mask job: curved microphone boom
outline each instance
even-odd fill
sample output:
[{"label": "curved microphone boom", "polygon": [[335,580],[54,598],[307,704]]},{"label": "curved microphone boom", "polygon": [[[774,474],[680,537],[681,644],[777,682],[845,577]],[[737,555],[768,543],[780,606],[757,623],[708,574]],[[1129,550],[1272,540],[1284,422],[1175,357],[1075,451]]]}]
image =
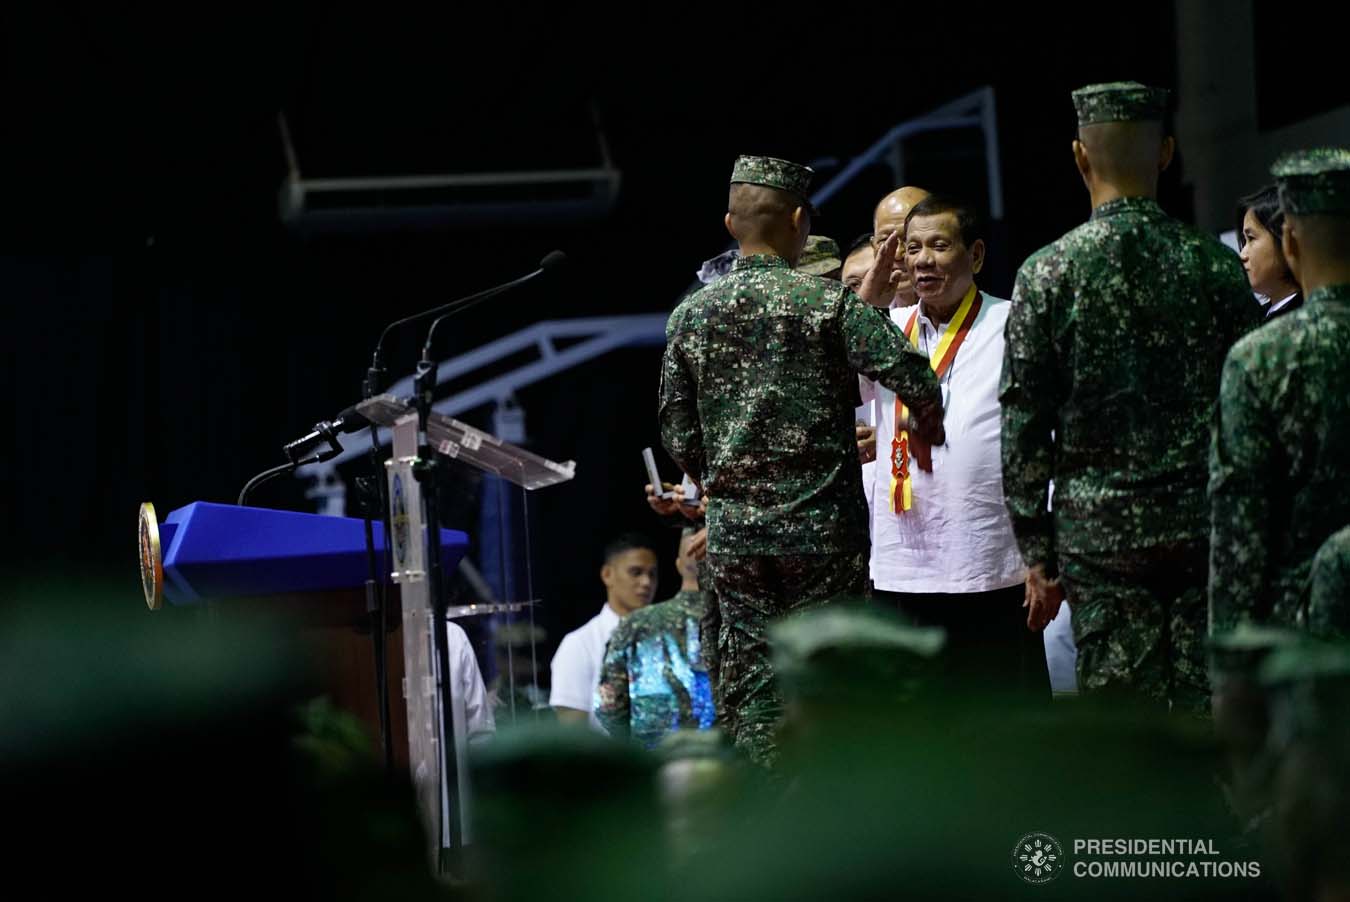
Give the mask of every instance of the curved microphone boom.
[{"label": "curved microphone boom", "polygon": [[547,272],[555,270],[564,264],[568,257],[561,251],[555,250],[544,256],[536,270],[515,280],[447,305],[448,309],[441,313],[432,323],[428,330],[422,353],[423,359],[430,359],[436,329],[444,320],[496,295],[521,285]]},{"label": "curved microphone boom", "polygon": [[393,321],[384,327],[373,352],[371,365],[368,369],[364,395],[371,398],[380,391],[379,383],[383,374],[382,357],[383,343],[391,331],[398,327],[441,315],[470,306],[530,280],[545,272],[556,268],[566,261],[566,254],[555,249],[544,257],[535,271],[499,286]]}]

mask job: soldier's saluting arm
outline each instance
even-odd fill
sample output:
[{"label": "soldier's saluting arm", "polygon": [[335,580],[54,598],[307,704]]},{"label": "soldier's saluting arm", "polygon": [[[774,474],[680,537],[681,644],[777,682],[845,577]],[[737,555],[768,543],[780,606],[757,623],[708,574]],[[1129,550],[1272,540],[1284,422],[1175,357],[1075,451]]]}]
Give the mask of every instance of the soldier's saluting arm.
[{"label": "soldier's saluting arm", "polygon": [[917,424],[925,439],[933,445],[943,444],[941,390],[928,358],[913,347],[898,327],[887,317],[877,315],[877,310],[867,304],[851,290],[844,289],[840,325],[850,366],[860,374],[891,389],[914,413]]},{"label": "soldier's saluting arm", "polygon": [[877,250],[874,260],[856,294],[846,288],[840,320],[849,364],[860,374],[891,389],[913,413],[917,437],[929,445],[945,444],[941,390],[928,358],[914,347],[880,307],[879,300],[888,283],[902,232],[898,231],[889,236]]}]

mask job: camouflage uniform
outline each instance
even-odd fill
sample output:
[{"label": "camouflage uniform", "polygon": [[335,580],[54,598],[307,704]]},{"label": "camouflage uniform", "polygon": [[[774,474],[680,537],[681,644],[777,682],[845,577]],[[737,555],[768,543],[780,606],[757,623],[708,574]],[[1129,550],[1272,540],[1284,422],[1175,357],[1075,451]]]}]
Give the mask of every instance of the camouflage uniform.
[{"label": "camouflage uniform", "polygon": [[702,662],[699,622],[707,609],[703,592],[685,589],[666,601],[640,609],[622,620],[608,641],[596,694],[595,712],[602,726],[614,737],[631,736],[645,748],[654,749],[669,732],[684,728],[708,729],[713,725],[714,711],[710,681]]},{"label": "camouflage uniform", "polygon": [[[1211,629],[1221,632],[1244,620],[1298,627],[1307,625],[1309,579],[1314,555],[1327,538],[1350,522],[1350,356],[1350,284],[1320,287],[1307,294],[1303,307],[1269,323],[1234,346],[1223,369],[1219,416],[1211,461],[1213,541],[1210,576]],[[1294,154],[1274,166],[1286,215],[1350,216],[1350,150]]]},{"label": "camouflage uniform", "polygon": [[[774,684],[764,634],[767,621],[793,608],[865,590],[867,523],[854,435],[857,371],[894,389],[911,406],[930,412],[941,396],[927,359],[912,349],[898,329],[841,284],[794,271],[780,256],[752,255],[737,259],[730,274],[682,301],[668,321],[659,413],[664,445],[681,468],[702,483],[708,495],[709,564],[721,619],[720,631],[704,630],[709,643],[717,636],[719,663],[715,689],[720,722],[732,740],[755,760],[771,764],[772,748],[766,738],[781,706]],[[741,157],[731,179],[785,190],[805,200],[811,170],[781,161]]]},{"label": "camouflage uniform", "polygon": [[1308,620],[1308,629],[1316,634],[1350,639],[1350,526],[1334,534],[1322,545],[1313,562]]},{"label": "camouflage uniform", "polygon": [[[1237,257],[1219,242],[1170,218],[1149,197],[1123,197],[1099,205],[1086,223],[1030,257],[1018,271],[1007,330],[1001,390],[1004,494],[1024,561],[1062,577],[1073,612],[1079,691],[1122,691],[1202,706],[1207,693],[1203,650],[1208,514],[1205,490],[1210,427],[1223,355],[1237,337],[1257,324],[1258,311]],[[1128,83],[1074,91],[1080,125],[1161,118],[1166,93]],[[1054,484],[1053,513],[1046,511],[1050,481]]]},{"label": "camouflage uniform", "polygon": [[837,242],[825,236],[811,235],[807,240],[795,269],[802,273],[830,278],[837,278],[837,273],[842,267],[841,253]]}]

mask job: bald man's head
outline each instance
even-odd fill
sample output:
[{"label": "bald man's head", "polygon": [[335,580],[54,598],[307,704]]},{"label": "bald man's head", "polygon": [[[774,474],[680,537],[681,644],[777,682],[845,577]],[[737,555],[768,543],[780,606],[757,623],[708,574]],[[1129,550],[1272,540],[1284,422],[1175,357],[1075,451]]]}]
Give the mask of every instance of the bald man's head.
[{"label": "bald man's head", "polygon": [[1174,140],[1164,133],[1162,123],[1154,121],[1104,123],[1081,126],[1073,146],[1076,163],[1089,189],[1095,184],[1116,187],[1123,194],[1155,194],[1158,176],[1170,163],[1174,152]]},{"label": "bald man's head", "polygon": [[[903,186],[883,197],[874,210],[873,247],[879,247],[893,232],[903,232],[904,224],[909,212],[915,205],[929,196],[930,192],[914,186]],[[896,257],[892,267],[895,304],[909,306],[917,302],[913,287],[906,270],[903,249]]]},{"label": "bald man's head", "polygon": [[[902,186],[883,197],[874,210],[874,237],[880,235],[883,223],[893,231],[902,226],[912,207],[920,201],[929,196],[930,192],[914,186]],[[885,239],[883,234],[877,243]]]}]

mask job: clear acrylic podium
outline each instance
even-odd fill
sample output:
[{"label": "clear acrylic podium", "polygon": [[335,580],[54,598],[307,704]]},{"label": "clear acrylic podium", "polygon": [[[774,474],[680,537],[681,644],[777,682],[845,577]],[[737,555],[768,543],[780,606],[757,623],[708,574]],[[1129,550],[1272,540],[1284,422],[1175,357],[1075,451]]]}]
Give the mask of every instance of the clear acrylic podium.
[{"label": "clear acrylic podium", "polygon": [[[439,859],[468,842],[470,794],[467,770],[467,742],[463,700],[456,698],[453,685],[449,694],[450,718],[445,717],[435,643],[434,607],[428,572],[429,526],[420,483],[414,469],[418,463],[418,415],[413,405],[387,393],[362,402],[357,408],[369,421],[392,430],[392,457],[387,463],[392,580],[400,586],[410,767],[423,820],[436,844]],[[531,491],[571,480],[575,471],[574,462],[560,464],[513,445],[455,419],[433,412],[427,417],[426,442],[434,452]],[[533,602],[507,601],[447,608],[447,617],[452,618],[516,611]],[[453,741],[453,755],[445,756],[442,750],[448,728]],[[454,776],[447,779],[446,757],[453,763]]]}]

